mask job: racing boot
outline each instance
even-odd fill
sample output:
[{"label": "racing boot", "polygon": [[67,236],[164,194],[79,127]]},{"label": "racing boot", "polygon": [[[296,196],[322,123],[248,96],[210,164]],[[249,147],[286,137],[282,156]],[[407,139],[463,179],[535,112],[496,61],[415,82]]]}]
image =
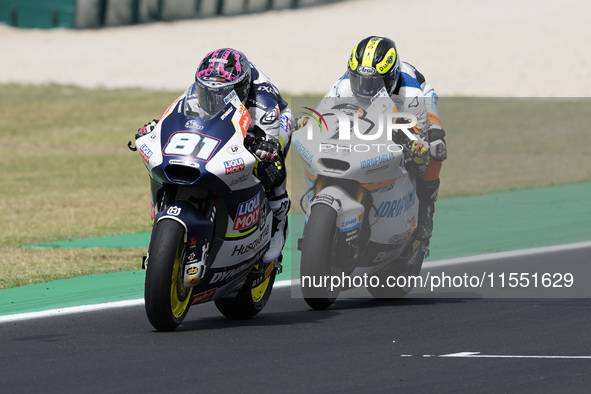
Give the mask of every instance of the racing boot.
[{"label": "racing boot", "polygon": [[417,226],[413,234],[413,238],[417,240],[427,242],[431,238],[433,229],[433,216],[435,208],[435,203],[437,199],[440,183],[439,179],[432,181],[425,181],[420,178],[417,178],[416,187],[417,196],[419,203]]},{"label": "racing boot", "polygon": [[287,217],[291,202],[286,193],[282,197],[277,199],[269,200],[269,203],[273,214],[272,229],[272,236],[269,249],[263,257],[263,263],[269,263],[274,261],[279,269],[282,258],[282,251],[289,233],[288,216]]}]

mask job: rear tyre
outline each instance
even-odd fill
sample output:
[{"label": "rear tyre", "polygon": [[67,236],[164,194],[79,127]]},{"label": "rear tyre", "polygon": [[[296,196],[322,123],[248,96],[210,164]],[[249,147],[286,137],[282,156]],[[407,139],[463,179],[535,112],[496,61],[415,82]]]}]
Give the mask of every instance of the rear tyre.
[{"label": "rear tyre", "polygon": [[160,331],[172,331],[180,325],[188,312],[193,288],[184,287],[183,272],[180,268],[185,245],[184,238],[184,227],[176,221],[164,219],[154,226],[150,243],[145,285],[145,307],[148,319],[154,328]]},{"label": "rear tyre", "polygon": [[332,290],[327,287],[324,279],[336,273],[336,259],[337,237],[338,233],[336,223],[337,214],[333,208],[323,203],[312,206],[308,221],[305,227],[301,248],[300,283],[301,289],[306,302],[312,309],[322,310],[327,308],[335,302],[339,290]]},{"label": "rear tyre", "polygon": [[[425,255],[425,249],[424,242],[414,240],[409,247],[410,257],[406,260],[395,262],[390,266],[376,274],[380,279],[381,287],[368,287],[368,290],[373,297],[383,299],[402,298],[408,294],[414,287],[414,277],[419,275]],[[391,283],[387,283],[389,277],[398,278],[396,283],[403,286],[393,286]]]},{"label": "rear tyre", "polygon": [[249,274],[245,283],[240,290],[235,298],[225,298],[214,301],[217,308],[224,316],[230,319],[249,319],[257,315],[265,306],[271,294],[277,271],[273,263],[264,267],[263,263],[258,263]]}]

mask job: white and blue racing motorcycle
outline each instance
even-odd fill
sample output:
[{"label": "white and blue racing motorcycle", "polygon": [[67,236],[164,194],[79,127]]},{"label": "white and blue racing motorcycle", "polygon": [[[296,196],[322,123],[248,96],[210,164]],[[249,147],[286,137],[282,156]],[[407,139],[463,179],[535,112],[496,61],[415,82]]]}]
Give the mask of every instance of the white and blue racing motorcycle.
[{"label": "white and blue racing motorcycle", "polygon": [[271,238],[272,215],[261,182],[252,173],[257,159],[247,148],[246,131],[251,121],[248,111],[233,92],[225,98],[226,105],[213,117],[205,117],[192,110],[197,107],[190,92],[174,101],[160,119],[153,131],[136,139],[134,148],[141,156],[150,175],[153,228],[147,255],[143,264],[146,270],[145,291],[145,307],[149,322],[159,331],[171,331],[182,323],[191,305],[213,301],[220,312],[230,319],[251,318],[262,310],[270,295],[278,268],[274,263],[262,264],[262,257],[268,249]]}]

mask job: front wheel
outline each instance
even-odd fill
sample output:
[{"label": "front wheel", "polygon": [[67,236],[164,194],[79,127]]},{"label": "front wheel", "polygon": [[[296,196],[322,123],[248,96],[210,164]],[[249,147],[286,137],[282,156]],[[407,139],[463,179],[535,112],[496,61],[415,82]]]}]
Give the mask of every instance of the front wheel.
[{"label": "front wheel", "polygon": [[306,303],[312,308],[318,310],[326,309],[335,302],[339,290],[327,288],[331,281],[326,279],[335,274],[337,239],[338,234],[336,224],[337,213],[329,205],[321,204],[312,206],[308,222],[305,226],[301,248],[300,285]]},{"label": "front wheel", "polygon": [[153,327],[160,331],[172,331],[181,324],[189,310],[192,291],[192,288],[184,287],[183,273],[180,268],[185,245],[184,238],[184,227],[176,221],[164,219],[154,226],[150,243],[145,285],[145,307],[148,318]]}]

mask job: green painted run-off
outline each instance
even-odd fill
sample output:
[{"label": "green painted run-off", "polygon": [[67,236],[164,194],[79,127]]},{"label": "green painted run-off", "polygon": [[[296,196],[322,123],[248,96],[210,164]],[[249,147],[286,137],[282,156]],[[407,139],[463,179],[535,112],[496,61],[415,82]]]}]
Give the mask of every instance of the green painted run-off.
[{"label": "green painted run-off", "polygon": [[[437,260],[580,242],[591,241],[591,182],[570,185],[440,200],[436,206],[434,235],[431,241],[431,253],[425,264]],[[88,276],[9,289],[0,290],[0,316],[12,314],[83,305],[142,298],[145,273],[139,271],[123,272]],[[129,247],[148,248],[149,233],[60,241],[27,247],[74,248],[125,248]],[[302,235],[303,215],[291,216],[291,239],[287,242],[284,254],[284,271],[276,280],[289,280],[291,275],[291,261],[299,263],[299,253],[291,246],[297,244],[295,240]]]}]

